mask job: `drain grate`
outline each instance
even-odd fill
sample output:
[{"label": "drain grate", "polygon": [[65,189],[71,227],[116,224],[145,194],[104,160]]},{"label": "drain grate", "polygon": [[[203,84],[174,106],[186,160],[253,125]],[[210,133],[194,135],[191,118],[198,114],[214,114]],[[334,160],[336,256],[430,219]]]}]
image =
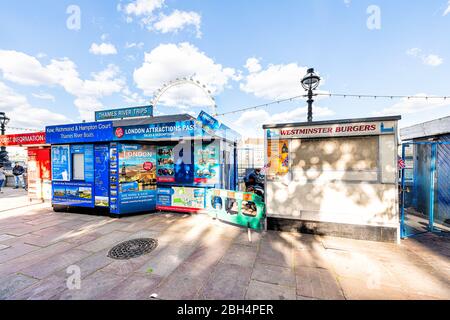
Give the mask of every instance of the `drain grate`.
[{"label": "drain grate", "polygon": [[123,242],[115,246],[109,251],[108,256],[113,259],[120,260],[126,260],[138,257],[149,253],[153,251],[157,247],[158,243],[155,239],[148,238],[146,239],[136,239]]}]

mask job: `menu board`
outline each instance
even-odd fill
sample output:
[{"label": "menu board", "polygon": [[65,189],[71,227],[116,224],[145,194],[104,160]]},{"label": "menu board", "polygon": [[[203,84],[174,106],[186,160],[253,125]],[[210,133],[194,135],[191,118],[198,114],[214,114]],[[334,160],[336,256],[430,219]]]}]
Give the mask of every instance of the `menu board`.
[{"label": "menu board", "polygon": [[171,183],[175,182],[175,175],[174,152],[174,147],[170,146],[162,146],[157,148],[157,182],[162,183]]},{"label": "menu board", "polygon": [[270,179],[275,179],[282,176],[286,175],[289,171],[289,140],[268,140],[268,146],[267,150],[268,154],[268,166],[267,164],[268,170],[267,177]]},{"label": "menu board", "polygon": [[194,176],[194,182],[198,184],[210,185],[214,185],[219,184],[220,172],[220,162],[219,147],[216,142],[213,142],[209,144],[204,143],[200,146],[195,145],[194,152],[195,161]]}]

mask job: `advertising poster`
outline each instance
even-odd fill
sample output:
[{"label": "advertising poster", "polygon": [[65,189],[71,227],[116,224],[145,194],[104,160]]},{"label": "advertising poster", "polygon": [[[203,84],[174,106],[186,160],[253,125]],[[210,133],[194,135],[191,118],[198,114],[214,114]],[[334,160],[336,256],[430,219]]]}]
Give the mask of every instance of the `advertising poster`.
[{"label": "advertising poster", "polygon": [[92,184],[88,183],[76,182],[52,182],[52,188],[53,192],[52,203],[62,205],[84,207],[94,207],[93,194],[93,188]]},{"label": "advertising poster", "polygon": [[268,140],[268,146],[267,150],[268,154],[268,172],[267,177],[272,179],[286,175],[289,171],[289,140]]},{"label": "advertising poster", "polygon": [[36,199],[40,199],[51,200],[51,193],[48,191],[51,190],[51,163],[50,159],[51,153],[51,148],[45,148],[42,149],[38,148],[28,148],[28,193],[31,198]]},{"label": "advertising poster", "polygon": [[118,161],[119,156],[118,151],[118,143],[110,143],[109,162],[110,170],[109,175],[110,179],[109,183],[110,189],[110,213],[115,214],[119,214],[119,204],[118,200],[119,188]]},{"label": "advertising poster", "polygon": [[52,146],[51,152],[52,166],[52,181],[69,181],[71,174],[70,151],[70,145],[61,145],[59,146]]},{"label": "advertising poster", "polygon": [[214,185],[219,184],[220,174],[220,160],[219,147],[217,143],[214,142],[209,144],[195,145],[194,152],[194,161],[195,165],[194,170],[194,182],[198,184],[210,185]]},{"label": "advertising poster", "polygon": [[187,212],[197,212],[205,208],[205,204],[206,190],[203,188],[179,187],[172,187],[170,188],[158,188],[157,209],[164,211]]},{"label": "advertising poster", "polygon": [[96,145],[94,148],[95,170],[94,185],[94,196],[95,206],[104,207],[109,207],[109,173],[110,169],[109,154],[109,145]]},{"label": "advertising poster", "polygon": [[119,176],[119,213],[128,213],[144,211],[150,211],[156,209],[156,150],[155,146],[136,144],[118,144],[119,160],[119,166],[118,170]]},{"label": "advertising poster", "polygon": [[171,146],[164,146],[160,147],[157,147],[157,182],[162,183],[171,183],[175,182],[175,173],[174,152],[174,148]]}]

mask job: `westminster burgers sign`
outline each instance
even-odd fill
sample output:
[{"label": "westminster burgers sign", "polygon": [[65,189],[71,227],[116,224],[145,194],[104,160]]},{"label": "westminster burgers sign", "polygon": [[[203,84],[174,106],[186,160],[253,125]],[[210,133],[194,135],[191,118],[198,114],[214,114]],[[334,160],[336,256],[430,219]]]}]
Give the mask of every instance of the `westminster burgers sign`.
[{"label": "westminster burgers sign", "polygon": [[390,121],[385,122],[371,122],[359,123],[337,124],[318,125],[295,127],[278,128],[274,129],[268,129],[267,132],[268,137],[275,138],[275,137],[284,138],[306,138],[342,136],[356,136],[371,135],[394,134],[394,123]]}]

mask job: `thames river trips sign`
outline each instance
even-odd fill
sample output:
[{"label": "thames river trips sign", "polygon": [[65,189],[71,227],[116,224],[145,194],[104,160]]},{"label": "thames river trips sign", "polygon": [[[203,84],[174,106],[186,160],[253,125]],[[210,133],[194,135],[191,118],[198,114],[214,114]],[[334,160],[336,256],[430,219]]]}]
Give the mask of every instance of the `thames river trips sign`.
[{"label": "thames river trips sign", "polygon": [[119,119],[129,118],[144,117],[153,117],[153,106],[140,106],[142,107],[137,107],[117,109],[105,110],[95,112],[95,117],[96,121],[106,120]]}]

